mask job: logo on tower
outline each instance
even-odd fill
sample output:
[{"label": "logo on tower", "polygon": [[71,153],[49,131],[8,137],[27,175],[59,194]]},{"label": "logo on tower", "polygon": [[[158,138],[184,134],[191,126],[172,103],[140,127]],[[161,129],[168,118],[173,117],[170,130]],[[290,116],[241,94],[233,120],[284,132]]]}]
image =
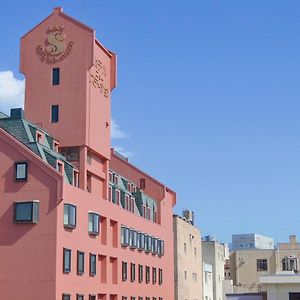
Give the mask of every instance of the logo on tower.
[{"label": "logo on tower", "polygon": [[46,31],[47,37],[43,45],[38,45],[36,48],[36,52],[41,61],[50,64],[56,63],[65,59],[69,55],[72,50],[74,46],[74,41],[71,41],[66,44],[65,41],[66,36],[64,32],[65,29],[64,26],[55,26],[50,28]]}]

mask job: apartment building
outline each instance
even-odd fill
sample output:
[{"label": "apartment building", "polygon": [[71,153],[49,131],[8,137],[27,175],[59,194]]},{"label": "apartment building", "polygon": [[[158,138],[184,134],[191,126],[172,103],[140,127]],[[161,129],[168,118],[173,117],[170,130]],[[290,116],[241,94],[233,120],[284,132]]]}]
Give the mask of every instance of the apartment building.
[{"label": "apartment building", "polygon": [[230,275],[234,285],[234,292],[238,293],[259,292],[262,290],[259,278],[263,276],[270,276],[276,274],[283,273],[287,275],[291,272],[298,273],[299,269],[300,246],[295,235],[291,235],[289,238],[289,243],[278,243],[275,249],[251,249],[235,251],[230,254]]},{"label": "apartment building", "polygon": [[220,243],[210,236],[206,236],[202,241],[202,255],[203,263],[207,264],[212,266],[213,293],[213,300],[223,300],[223,289],[224,271],[225,257],[226,249],[226,245]]},{"label": "apartment building", "polygon": [[0,275],[1,299],[17,300],[21,299],[104,300],[174,300],[173,216],[172,209],[176,202],[176,193],[129,162],[110,147],[111,109],[111,93],[116,84],[116,55],[105,47],[96,39],[94,30],[63,13],[62,8],[55,8],[54,12],[21,38],[20,69],[26,78],[25,97],[25,112],[21,109],[12,109],[10,116],[0,114]]},{"label": "apartment building", "polygon": [[177,215],[173,215],[174,241],[174,271],[175,293],[175,300],[202,300],[202,265],[201,234],[200,230],[194,225],[194,219],[193,212],[185,210],[182,217]]}]

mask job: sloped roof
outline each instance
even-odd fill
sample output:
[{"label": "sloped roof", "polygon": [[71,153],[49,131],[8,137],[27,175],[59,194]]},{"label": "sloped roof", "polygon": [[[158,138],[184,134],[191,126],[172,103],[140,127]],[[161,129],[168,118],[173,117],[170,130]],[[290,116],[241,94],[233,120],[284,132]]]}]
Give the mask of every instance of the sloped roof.
[{"label": "sloped roof", "polygon": [[[55,151],[54,144],[55,138],[51,136],[48,132],[36,125],[25,119],[22,115],[15,117],[10,117],[0,112],[1,117],[0,120],[0,127],[28,148],[43,160],[57,170],[57,160],[58,160],[64,163],[64,177],[66,182],[73,184],[73,174],[74,166],[68,162],[64,156],[59,153]],[[41,133],[44,137],[42,143],[37,142],[37,132]]]}]

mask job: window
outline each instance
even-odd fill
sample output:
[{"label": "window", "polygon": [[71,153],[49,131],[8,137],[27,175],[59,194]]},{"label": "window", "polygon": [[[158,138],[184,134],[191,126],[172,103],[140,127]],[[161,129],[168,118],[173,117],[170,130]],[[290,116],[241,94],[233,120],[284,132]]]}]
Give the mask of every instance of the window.
[{"label": "window", "polygon": [[152,283],[155,284],[156,284],[157,278],[157,269],[153,267],[152,270]]},{"label": "window", "polygon": [[52,105],[51,110],[51,122],[53,123],[57,123],[59,120],[59,105]]},{"label": "window", "polygon": [[184,251],[185,255],[187,251],[187,246],[185,242],[184,244]]},{"label": "window", "polygon": [[149,283],[150,281],[150,267],[148,266],[146,266],[146,277],[145,275],[146,279],[146,283]]},{"label": "window", "polygon": [[89,213],[89,234],[94,235],[99,235],[99,229],[100,215],[96,213],[90,212]]},{"label": "window", "polygon": [[96,296],[94,295],[89,295],[89,300],[96,300]]},{"label": "window", "polygon": [[267,263],[267,259],[257,259],[257,271],[267,271],[268,269]]},{"label": "window", "polygon": [[73,184],[75,187],[79,187],[79,172],[77,170],[73,170]]},{"label": "window", "polygon": [[76,206],[71,204],[64,204],[64,226],[70,228],[75,228],[76,226]]},{"label": "window", "polygon": [[295,294],[295,292],[291,293],[290,291],[289,296],[289,300],[300,300],[300,293],[296,292]]},{"label": "window", "polygon": [[135,264],[131,263],[131,282],[134,282],[135,280],[136,273]]},{"label": "window", "polygon": [[139,263],[138,270],[138,278],[140,284],[143,280],[143,265],[140,265]]},{"label": "window", "polygon": [[74,162],[79,161],[79,147],[77,146],[74,146],[70,147],[60,147],[59,149],[59,153],[63,155],[69,162]]},{"label": "window", "polygon": [[124,262],[123,260],[122,265],[122,280],[125,281],[127,280],[127,262]]},{"label": "window", "polygon": [[63,272],[66,273],[70,273],[71,271],[71,250],[69,249],[64,248],[63,251]]},{"label": "window", "polygon": [[77,251],[77,273],[78,275],[82,275],[84,272],[84,253],[79,251]]},{"label": "window", "polygon": [[137,232],[135,230],[131,229],[129,231],[129,244],[130,248],[136,248],[137,246]]},{"label": "window", "polygon": [[140,250],[144,250],[145,248],[145,234],[140,232],[138,232],[137,235],[137,248]]},{"label": "window", "polygon": [[29,201],[25,202],[15,202],[14,205],[14,222],[17,223],[38,223],[39,217],[39,201]]},{"label": "window", "polygon": [[285,271],[298,271],[298,258],[295,256],[291,256],[287,257],[284,257],[282,260],[282,270]]},{"label": "window", "polygon": [[58,173],[59,171],[62,175],[64,171],[64,165],[62,161],[57,161],[57,167]]},{"label": "window", "polygon": [[128,246],[129,244],[129,229],[123,226],[121,228],[121,245],[124,246]]},{"label": "window", "polygon": [[131,297],[131,300],[135,300],[137,298],[135,297]]},{"label": "window", "polygon": [[158,254],[159,256],[163,256],[164,254],[164,241],[163,240],[159,240],[158,243]]},{"label": "window", "polygon": [[110,198],[108,198],[111,203],[112,201],[112,188],[113,187],[109,186],[109,196],[108,197]]},{"label": "window", "polygon": [[145,251],[147,252],[151,252],[152,248],[152,237],[148,235],[145,236],[146,241],[145,242]]},{"label": "window", "polygon": [[53,68],[52,71],[52,85],[59,85],[60,83],[60,69],[58,68]]},{"label": "window", "polygon": [[153,254],[157,254],[158,252],[158,239],[156,238],[152,238],[152,250]]},{"label": "window", "polygon": [[63,294],[62,296],[62,300],[70,300],[71,298],[70,294]]},{"label": "window", "polygon": [[162,285],[163,281],[163,270],[161,269],[160,268],[158,273],[159,279],[159,285]]},{"label": "window", "polygon": [[115,204],[119,205],[120,203],[120,191],[119,190],[115,190]]},{"label": "window", "polygon": [[90,254],[90,276],[95,276],[96,274],[96,255],[94,254]]},{"label": "window", "polygon": [[76,296],[76,300],[84,300],[84,295],[78,294]]},{"label": "window", "polygon": [[16,162],[15,165],[15,181],[27,181],[28,169],[28,163],[26,162]]}]

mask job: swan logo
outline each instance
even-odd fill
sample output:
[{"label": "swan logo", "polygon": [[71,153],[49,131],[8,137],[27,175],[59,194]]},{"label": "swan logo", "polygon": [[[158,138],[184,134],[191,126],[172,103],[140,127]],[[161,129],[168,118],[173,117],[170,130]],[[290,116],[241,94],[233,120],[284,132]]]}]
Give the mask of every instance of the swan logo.
[{"label": "swan logo", "polygon": [[65,28],[62,26],[55,26],[48,29],[46,33],[47,37],[43,45],[38,45],[36,49],[36,53],[41,61],[50,64],[56,63],[65,59],[69,55],[72,50],[75,42],[71,41],[66,44],[65,39],[66,37],[64,31]]}]

